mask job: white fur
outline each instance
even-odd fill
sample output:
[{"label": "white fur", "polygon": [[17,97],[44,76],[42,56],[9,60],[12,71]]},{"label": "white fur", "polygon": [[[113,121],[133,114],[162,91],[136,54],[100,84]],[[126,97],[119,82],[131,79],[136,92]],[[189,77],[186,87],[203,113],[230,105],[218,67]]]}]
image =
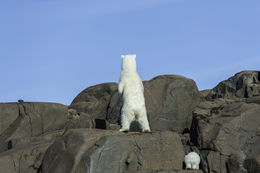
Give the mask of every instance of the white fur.
[{"label": "white fur", "polygon": [[121,56],[122,60],[121,73],[120,80],[118,86],[118,91],[123,101],[123,105],[121,111],[121,127],[120,131],[129,131],[130,126],[131,122],[135,120],[139,121],[140,124],[143,132],[148,132],[150,131],[149,123],[147,118],[147,114],[145,105],[144,92],[144,88],[141,80],[136,70],[136,55],[123,55]]},{"label": "white fur", "polygon": [[186,169],[199,169],[200,160],[200,156],[195,152],[191,152],[189,153],[186,155],[185,155],[184,159],[186,167]]}]

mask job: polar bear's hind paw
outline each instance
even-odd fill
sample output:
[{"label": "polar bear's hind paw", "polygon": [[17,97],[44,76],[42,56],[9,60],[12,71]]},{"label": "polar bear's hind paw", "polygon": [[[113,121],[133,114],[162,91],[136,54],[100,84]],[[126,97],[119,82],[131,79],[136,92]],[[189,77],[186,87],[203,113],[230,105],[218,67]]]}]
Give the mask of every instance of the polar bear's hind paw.
[{"label": "polar bear's hind paw", "polygon": [[120,129],[120,132],[128,132],[130,130],[128,129]]},{"label": "polar bear's hind paw", "polygon": [[152,131],[149,129],[144,129],[142,130],[144,133],[148,133]]}]

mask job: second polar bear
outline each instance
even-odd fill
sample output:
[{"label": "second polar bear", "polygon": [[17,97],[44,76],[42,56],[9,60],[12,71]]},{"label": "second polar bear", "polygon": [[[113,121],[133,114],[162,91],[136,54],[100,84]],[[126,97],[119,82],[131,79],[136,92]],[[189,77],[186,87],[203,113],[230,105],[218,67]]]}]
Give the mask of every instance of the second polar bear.
[{"label": "second polar bear", "polygon": [[129,131],[131,122],[135,120],[137,120],[140,124],[143,132],[150,132],[149,122],[148,122],[144,96],[144,88],[141,80],[136,70],[136,55],[121,55],[122,61],[120,78],[118,86],[118,91],[122,99],[123,103],[123,105],[121,111],[121,127],[120,131]]},{"label": "second polar bear", "polygon": [[186,169],[199,169],[200,160],[200,156],[195,152],[192,152],[188,153],[186,156],[185,154],[184,160],[186,167]]}]

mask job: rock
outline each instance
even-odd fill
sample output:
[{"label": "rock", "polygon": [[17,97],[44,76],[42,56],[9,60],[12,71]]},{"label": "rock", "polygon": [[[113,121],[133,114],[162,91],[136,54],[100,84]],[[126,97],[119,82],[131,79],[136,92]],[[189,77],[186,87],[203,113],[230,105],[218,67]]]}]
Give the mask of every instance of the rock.
[{"label": "rock", "polygon": [[258,96],[260,96],[260,71],[243,71],[238,73],[226,80],[221,82],[211,91],[207,97],[208,99],[221,98],[248,98]]},{"label": "rock", "polygon": [[[199,102],[200,95],[198,91],[197,87],[194,81],[190,79],[181,76],[173,75],[165,75],[156,77],[149,81],[144,81],[144,92],[148,117],[150,124],[151,129],[156,131],[161,130],[174,130],[178,132],[183,132],[183,130],[190,127],[192,115],[193,110]],[[111,123],[120,123],[120,111],[122,104],[117,92],[112,97],[108,109],[107,120]]]},{"label": "rock", "polygon": [[218,133],[213,143],[216,150],[221,152],[222,154],[227,155],[234,153],[241,150],[248,152],[248,146],[255,142],[257,137],[256,130],[259,126],[260,118],[259,114],[260,110],[260,106],[256,104],[245,104],[235,103],[223,109],[221,117],[225,117],[226,122],[221,125]]},{"label": "rock", "polygon": [[121,109],[123,105],[122,100],[121,100],[118,92],[115,92],[112,96],[110,101],[108,105],[106,120],[111,123],[113,124],[117,124],[120,125],[121,123],[121,116],[120,118],[121,113]]},{"label": "rock", "polygon": [[247,171],[244,167],[243,165],[246,157],[244,153],[240,151],[241,152],[239,152],[232,154],[228,160],[227,164],[227,168],[229,173],[247,173]]},{"label": "rock", "polygon": [[[202,165],[204,172],[209,172],[213,171],[218,172],[227,172],[231,173],[233,172],[242,173],[246,171],[243,166],[244,159],[238,159],[241,158],[238,153],[244,153],[247,158],[255,158],[255,153],[260,153],[260,130],[259,126],[260,118],[259,114],[260,110],[260,105],[253,103],[249,104],[238,100],[220,99],[216,99],[214,100],[201,102],[196,108],[193,113],[193,120],[191,128],[191,143],[199,148],[204,157],[204,161],[202,161]],[[215,163],[221,163],[219,164],[213,164]]]},{"label": "rock", "polygon": [[203,173],[203,171],[201,170],[182,170],[180,171],[176,172],[178,173]]},{"label": "rock", "polygon": [[12,123],[13,122],[18,118],[19,114],[19,108],[17,103],[0,103],[0,134],[2,134]]},{"label": "rock", "polygon": [[83,112],[77,112],[77,111],[73,109],[69,109],[68,112],[68,121],[66,125],[66,129],[70,129],[83,128],[95,128],[95,120],[89,115]]},{"label": "rock", "polygon": [[229,155],[238,151],[243,150],[247,153],[247,146],[257,138],[257,129],[259,126],[260,118],[259,114],[260,110],[260,106],[257,104],[250,104],[239,102],[234,102],[220,99],[213,102],[203,102],[195,109],[193,123],[191,129],[192,137],[191,141],[201,149],[210,149],[221,152],[224,155]]},{"label": "rock", "polygon": [[95,119],[95,122],[96,126],[94,126],[98,129],[104,129],[111,130],[115,130],[119,131],[120,127],[120,126],[116,124],[112,124],[107,121],[103,119]]},{"label": "rock", "polygon": [[187,170],[173,171],[169,170],[167,171],[151,171],[153,172],[149,171],[141,171],[127,172],[128,173],[203,173],[202,170]]},{"label": "rock", "polygon": [[41,162],[45,152],[49,146],[51,144],[49,143],[43,143],[45,144],[33,145],[27,146],[20,149],[10,150],[0,154],[0,172],[7,173],[37,173],[39,168],[40,168]]},{"label": "rock", "polygon": [[259,173],[260,171],[260,155],[259,153],[257,154],[259,155],[254,158],[246,159],[244,165],[245,168],[247,169],[248,173]]},{"label": "rock", "polygon": [[61,136],[64,132],[64,130],[57,130],[59,131],[55,131],[43,134],[43,135],[32,137],[28,137],[16,138],[9,141],[10,146],[11,145],[10,149],[19,148],[29,145],[35,144],[46,143],[53,143],[56,139],[57,137]]},{"label": "rock", "polygon": [[53,143],[57,136],[60,136],[62,133],[62,131],[56,131],[58,132],[54,132],[37,137],[26,137],[15,139],[12,142],[12,149],[1,153],[0,156],[0,172],[7,173],[38,173],[45,153],[49,146]]},{"label": "rock", "polygon": [[248,171],[248,173],[256,173],[260,172],[260,127],[258,127],[257,132],[257,138],[254,139],[248,147],[247,145],[248,150],[246,158],[243,165],[244,165],[244,169],[245,167]]},{"label": "rock", "polygon": [[44,158],[42,168],[43,173],[52,172],[58,173],[75,172],[91,172],[95,171],[97,173],[106,171],[108,173],[121,172],[146,171],[155,172],[161,170],[181,170],[184,153],[180,138],[176,133],[167,131],[163,132],[145,133],[138,133],[134,132],[128,133],[124,133],[116,131],[93,129],[75,129],[73,130],[69,130],[49,148]]},{"label": "rock", "polygon": [[79,94],[77,96],[73,101],[69,107],[70,109],[74,109],[78,111],[79,112],[84,112],[91,116],[93,118],[100,118],[105,119],[107,112],[108,105],[112,96],[116,91],[117,93],[117,84],[115,83],[103,83],[105,84],[101,84],[94,86],[90,87],[86,89]]},{"label": "rock", "polygon": [[[174,75],[158,76],[149,81],[144,81],[146,105],[152,133],[143,133],[133,132],[125,133],[119,132],[120,124],[120,111],[122,104],[117,91],[117,83],[100,84],[86,89],[79,94],[68,108],[64,105],[52,103],[31,103],[20,100],[16,103],[0,103],[0,173],[46,173],[53,172],[58,173],[75,172],[79,173],[92,172],[101,172],[148,173],[254,173],[260,172],[260,104],[260,71],[243,71],[225,81],[220,82],[213,90],[198,91],[194,81],[185,77]],[[201,156],[200,170],[184,170],[184,154],[192,151],[196,152]],[[131,126],[132,131],[139,131],[138,123],[134,122]]]},{"label": "rock", "polygon": [[210,93],[213,91],[211,89],[207,89],[205,90],[199,91],[201,95],[202,98],[206,98],[209,94]]},{"label": "rock", "polygon": [[192,112],[199,102],[199,93],[196,85],[194,81],[190,79],[181,76],[173,75],[168,75],[166,76],[160,76],[152,79],[145,84],[145,92],[147,109],[150,123],[153,130],[174,130],[177,132],[183,132],[185,128],[190,128],[192,116]]},{"label": "rock", "polygon": [[22,102],[16,103],[0,104],[1,109],[0,112],[0,118],[3,118],[5,123],[2,129],[1,125],[2,132],[0,135],[0,152],[8,149],[8,141],[18,138],[25,137],[36,136],[53,131],[62,129],[64,128],[68,118],[67,115],[67,106],[55,103],[42,103]]},{"label": "rock", "polygon": [[[190,127],[192,111],[199,102],[200,95],[198,91],[197,87],[194,81],[190,79],[181,76],[173,75],[166,75],[164,76],[159,76],[149,81],[144,82],[144,86],[145,90],[144,93],[146,101],[146,105],[148,116],[152,130],[174,130],[178,132],[182,132],[186,128]],[[107,121],[112,124],[116,124],[120,125],[120,111],[122,106],[122,102],[117,91],[117,83],[106,83],[104,84],[98,85],[88,88],[83,91],[75,98],[70,106],[70,108],[77,110],[79,112],[84,112],[88,114],[97,119],[103,119]]]},{"label": "rock", "polygon": [[208,155],[207,156],[206,160],[207,160],[209,170],[208,171],[209,173],[213,172],[220,173],[227,173],[226,164],[227,157],[226,159],[224,155],[223,157],[219,152],[210,151]]},{"label": "rock", "polygon": [[245,101],[247,103],[255,103],[260,104],[260,96],[254,96],[256,97],[246,98]]}]

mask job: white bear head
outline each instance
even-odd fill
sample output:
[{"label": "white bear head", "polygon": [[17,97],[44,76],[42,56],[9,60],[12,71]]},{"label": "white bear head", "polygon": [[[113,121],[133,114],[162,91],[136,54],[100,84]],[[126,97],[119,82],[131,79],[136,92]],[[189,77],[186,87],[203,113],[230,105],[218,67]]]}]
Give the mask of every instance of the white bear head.
[{"label": "white bear head", "polygon": [[122,64],[121,69],[125,71],[136,71],[136,55],[132,54],[134,55],[121,55],[122,60]]}]

